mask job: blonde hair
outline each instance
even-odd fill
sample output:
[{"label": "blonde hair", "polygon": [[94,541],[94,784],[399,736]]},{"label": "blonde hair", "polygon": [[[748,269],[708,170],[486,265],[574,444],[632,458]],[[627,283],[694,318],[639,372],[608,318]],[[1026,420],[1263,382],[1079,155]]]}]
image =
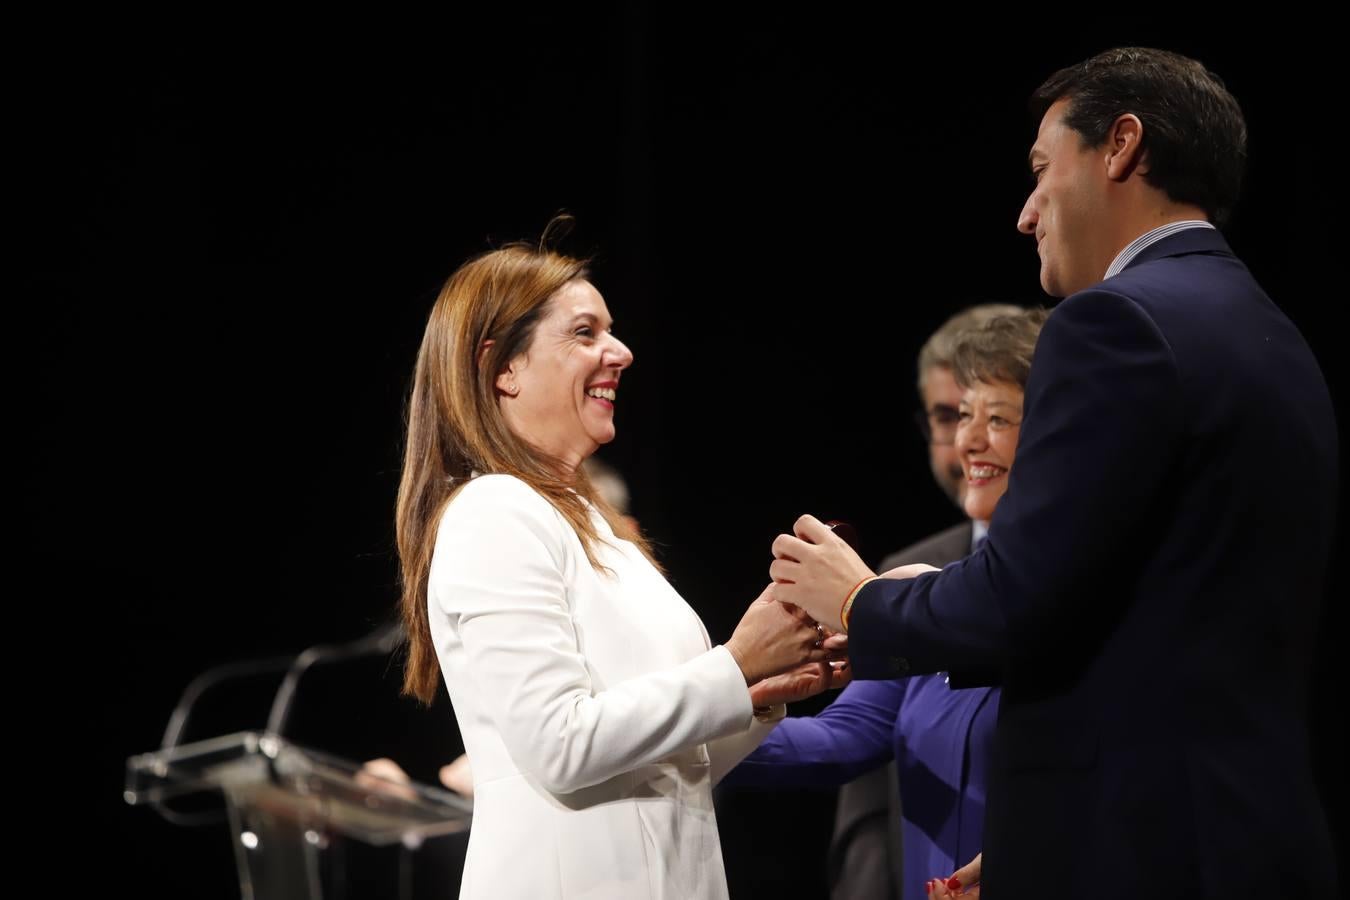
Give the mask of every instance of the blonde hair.
[{"label": "blonde hair", "polygon": [[934,366],[953,370],[953,350],[956,342],[962,332],[996,316],[1016,315],[1022,312],[1022,307],[1001,303],[990,303],[970,307],[951,316],[931,335],[921,348],[917,360],[917,387],[921,395],[929,372]]},{"label": "blonde hair", "polygon": [[1008,315],[995,316],[961,332],[952,347],[952,367],[955,380],[963,388],[968,388],[976,382],[1009,382],[1025,390],[1039,333],[1049,313],[1044,308],[1031,308]]}]

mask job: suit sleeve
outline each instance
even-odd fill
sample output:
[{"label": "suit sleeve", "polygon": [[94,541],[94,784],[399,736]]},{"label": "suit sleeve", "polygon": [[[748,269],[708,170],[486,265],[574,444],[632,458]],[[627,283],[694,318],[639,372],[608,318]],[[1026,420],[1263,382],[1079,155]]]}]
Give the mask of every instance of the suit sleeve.
[{"label": "suit sleeve", "polygon": [[682,749],[747,729],[753,716],[750,699],[740,668],[725,647],[716,647],[674,668],[638,677],[598,690],[593,686],[567,601],[565,586],[565,522],[549,503],[520,481],[506,476],[483,476],[465,489],[449,506],[438,531],[432,576],[441,613],[452,618],[468,662],[467,671],[476,692],[494,699],[494,723],[513,761],[550,791],[566,794],[660,759]]},{"label": "suit sleeve", "polygon": [[1024,403],[1025,416],[1007,491],[996,511],[986,543],[965,560],[911,580],[881,579],[866,585],[855,601],[850,618],[850,656],[858,678],[889,678],[899,674],[1005,666],[1018,657],[1046,652],[1067,635],[1081,644],[1101,640],[1113,611],[1099,608],[1091,586],[1111,577],[1151,536],[1150,515],[1163,495],[1183,427],[1178,372],[1172,352],[1157,326],[1134,301],[1115,293],[1096,289],[1069,298],[1048,318],[1038,341]]}]

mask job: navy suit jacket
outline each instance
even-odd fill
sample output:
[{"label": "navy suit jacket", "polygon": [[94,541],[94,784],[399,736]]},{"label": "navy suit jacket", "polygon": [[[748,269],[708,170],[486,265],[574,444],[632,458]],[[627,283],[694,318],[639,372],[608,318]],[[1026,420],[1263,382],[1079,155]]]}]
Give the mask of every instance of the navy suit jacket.
[{"label": "navy suit jacket", "polygon": [[1332,534],[1337,490],[1337,433],[1327,385],[1308,345],[1214,230],[1194,229],[1174,234],[1145,249],[1121,274],[1063,300],[1043,326],[1029,378],[1017,458],[984,546],[964,561],[909,581],[877,580],[863,588],[850,614],[850,654],[857,678],[964,668],[1000,671],[1004,687],[986,821],[983,876],[988,899],[1031,897],[1052,884],[1100,897],[1275,897],[1298,889],[1334,896],[1334,866],[1326,824],[1310,771],[1306,721],[1307,681]]}]

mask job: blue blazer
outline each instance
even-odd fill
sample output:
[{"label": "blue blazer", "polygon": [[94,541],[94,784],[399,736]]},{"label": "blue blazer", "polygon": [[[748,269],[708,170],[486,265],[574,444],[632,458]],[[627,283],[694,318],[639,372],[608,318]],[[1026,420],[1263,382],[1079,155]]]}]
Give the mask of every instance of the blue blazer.
[{"label": "blue blazer", "polygon": [[999,689],[986,687],[952,690],[941,673],[886,681],[859,681],[849,685],[833,703],[814,717],[784,718],[756,749],[725,778],[721,784],[765,788],[839,786],[893,759],[898,769],[903,859],[900,893],[904,900],[926,900],[925,881],[949,875],[980,852],[986,801],[986,780],[997,714]]},{"label": "blue blazer", "polygon": [[1035,896],[1051,883],[1095,897],[1275,897],[1301,890],[1332,897],[1336,889],[1329,834],[1310,771],[1306,721],[1307,681],[1333,530],[1337,484],[1337,432],[1326,382],[1307,344],[1213,229],[1194,229],[1175,234],[1146,248],[1121,274],[1063,300],[1043,327],[1028,384],[1017,461],[983,547],[964,561],[909,581],[879,580],[864,587],[851,612],[850,652],[857,678],[886,678],[945,669],[1000,672],[1003,689],[986,818],[984,876],[989,900]]}]

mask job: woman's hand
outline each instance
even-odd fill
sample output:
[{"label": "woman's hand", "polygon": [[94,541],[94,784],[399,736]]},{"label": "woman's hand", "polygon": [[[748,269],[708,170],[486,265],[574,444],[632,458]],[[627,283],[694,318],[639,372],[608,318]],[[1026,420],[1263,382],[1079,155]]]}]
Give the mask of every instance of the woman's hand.
[{"label": "woman's hand", "polygon": [[771,585],[750,605],[732,636],[725,644],[740,667],[748,685],[754,684],[768,677],[779,674],[808,662],[824,662],[831,654],[821,646],[825,632],[799,608],[773,600]]},{"label": "woman's hand", "polygon": [[365,762],[355,775],[355,782],[368,790],[411,801],[417,800],[417,794],[411,786],[411,780],[407,773],[393,760],[386,758],[377,758]]},{"label": "woman's hand", "polygon": [[816,662],[804,664],[781,674],[764,679],[751,686],[750,691],[753,706],[760,707],[795,702],[814,696],[827,690],[841,688],[851,682],[851,669],[846,662]]},{"label": "woman's hand", "polygon": [[911,579],[927,572],[940,571],[936,566],[920,563],[915,563],[896,567],[882,573],[878,577],[903,580]]},{"label": "woman's hand", "polygon": [[965,866],[959,869],[945,880],[941,878],[930,880],[927,884],[929,898],[973,898],[977,900],[980,896],[982,853]]},{"label": "woman's hand", "polygon": [[462,795],[471,797],[474,792],[472,774],[467,754],[462,754],[456,759],[440,768],[438,773],[439,779],[445,787]]}]

